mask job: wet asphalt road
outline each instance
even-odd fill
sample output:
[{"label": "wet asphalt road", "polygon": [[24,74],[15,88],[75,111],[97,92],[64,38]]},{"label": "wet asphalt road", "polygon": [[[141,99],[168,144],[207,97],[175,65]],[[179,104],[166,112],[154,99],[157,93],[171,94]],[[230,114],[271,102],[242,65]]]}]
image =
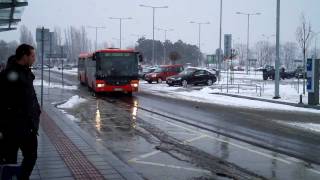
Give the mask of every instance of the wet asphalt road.
[{"label": "wet asphalt road", "polygon": [[[71,96],[76,93],[88,99],[88,103],[83,104],[75,110],[68,111],[80,119],[79,125],[96,136],[97,140],[102,141],[116,154],[135,168],[147,179],[181,179],[218,179],[222,177],[214,174],[229,176],[240,179],[262,178],[273,179],[317,179],[320,175],[317,170],[320,160],[317,154],[319,150],[319,134],[296,129],[277,123],[277,121],[286,122],[317,122],[319,115],[300,113],[259,110],[252,110],[241,108],[234,108],[218,105],[190,102],[157,96],[142,91],[133,97],[119,96],[106,96],[92,97],[85,87],[81,87],[80,91],[64,92],[64,96]],[[74,76],[67,76],[68,81],[78,84]],[[59,81],[59,77],[55,73],[53,80]],[[183,168],[183,173],[175,171]],[[52,100],[58,99],[52,96]]]}]

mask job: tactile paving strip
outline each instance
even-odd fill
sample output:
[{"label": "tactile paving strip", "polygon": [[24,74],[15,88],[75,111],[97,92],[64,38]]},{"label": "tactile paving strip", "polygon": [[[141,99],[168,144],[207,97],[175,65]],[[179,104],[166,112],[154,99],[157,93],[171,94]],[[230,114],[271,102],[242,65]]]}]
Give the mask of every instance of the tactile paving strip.
[{"label": "tactile paving strip", "polygon": [[73,175],[75,179],[84,180],[88,180],[92,179],[97,180],[101,180],[105,179],[101,173],[97,169],[86,157],[77,147],[63,132],[52,119],[48,116],[46,112],[42,112],[41,124],[45,132],[63,160]]}]

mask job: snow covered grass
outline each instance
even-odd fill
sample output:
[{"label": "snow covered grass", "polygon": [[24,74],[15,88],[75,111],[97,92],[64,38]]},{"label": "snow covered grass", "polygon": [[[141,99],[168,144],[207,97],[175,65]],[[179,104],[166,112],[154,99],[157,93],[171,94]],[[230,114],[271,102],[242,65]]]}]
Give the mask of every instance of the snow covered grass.
[{"label": "snow covered grass", "polygon": [[[170,87],[166,84],[149,84],[141,81],[140,86],[141,91],[148,91],[161,96],[173,97],[193,101],[218,104],[229,106],[240,107],[255,109],[268,109],[273,110],[290,111],[301,112],[320,113],[320,111],[318,110],[294,107],[287,105],[258,101],[232,97],[222,95],[214,94],[215,93],[220,92],[220,90],[212,87],[195,87],[199,89],[194,89],[193,87],[189,88],[177,87]],[[293,92],[287,91],[288,95]],[[247,94],[249,92],[244,92]]]},{"label": "snow covered grass", "polygon": [[[71,90],[76,90],[79,88],[76,86],[70,86],[66,85],[62,86],[61,84],[51,82],[49,86],[49,83],[47,81],[43,81],[43,86],[46,87],[53,88],[57,88]],[[33,86],[41,86],[41,80],[35,79],[37,80],[34,80],[33,84],[35,85]]]},{"label": "snow covered grass", "polygon": [[86,99],[82,98],[77,95],[73,96],[67,101],[63,104],[59,105],[58,108],[69,109],[71,109],[86,101]]}]

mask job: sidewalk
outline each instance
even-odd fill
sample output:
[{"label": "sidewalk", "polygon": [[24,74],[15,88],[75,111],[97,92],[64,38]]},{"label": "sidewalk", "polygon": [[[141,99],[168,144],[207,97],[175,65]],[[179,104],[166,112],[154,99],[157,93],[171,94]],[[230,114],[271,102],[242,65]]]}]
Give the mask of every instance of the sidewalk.
[{"label": "sidewalk", "polygon": [[297,107],[313,109],[320,110],[320,106],[314,106],[306,104],[302,104],[289,102],[280,101],[271,99],[267,99],[255,97],[251,97],[247,96],[233,94],[223,93],[211,93],[213,94],[227,96],[233,97],[246,99],[250,100],[254,100],[259,101],[273,103],[279,104],[292,106]]},{"label": "sidewalk", "polygon": [[[98,142],[94,138],[84,131],[77,125],[73,122],[67,119],[60,111],[50,104],[45,104],[43,110],[41,117],[41,126],[39,132],[38,160],[31,177],[32,180],[37,180],[41,179],[46,180],[56,179],[60,180],[79,179],[87,180],[91,179],[100,180],[98,179],[119,180],[142,180],[142,178],[130,167],[124,163],[115,156],[105,147]],[[21,154],[19,158],[21,162]]]}]

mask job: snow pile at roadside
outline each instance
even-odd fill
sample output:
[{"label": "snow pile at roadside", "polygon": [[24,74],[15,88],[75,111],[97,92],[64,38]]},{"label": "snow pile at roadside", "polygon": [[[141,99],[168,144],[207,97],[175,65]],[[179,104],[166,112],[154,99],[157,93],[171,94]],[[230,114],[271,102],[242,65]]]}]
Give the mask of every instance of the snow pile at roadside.
[{"label": "snow pile at roadside", "polygon": [[[53,88],[57,88],[71,90],[77,90],[78,88],[77,86],[73,86],[65,85],[63,86],[60,84],[55,83],[51,82],[49,86],[49,83],[47,81],[43,81],[43,86],[46,87]],[[34,80],[33,84],[35,85],[33,86],[41,86],[41,80]]]},{"label": "snow pile at roadside", "polygon": [[80,97],[78,95],[74,95],[76,96],[73,96],[66,102],[65,103],[58,106],[57,107],[59,108],[70,109],[86,101],[87,100]]},{"label": "snow pile at roadside", "polygon": [[208,103],[218,104],[228,106],[241,107],[245,108],[258,109],[266,109],[284,111],[306,112],[315,113],[320,113],[320,110],[302,108],[279,104],[260,101],[246,99],[226,96],[222,95],[214,94],[211,93],[219,92],[219,90],[209,87],[205,87],[198,90],[187,89],[180,87],[176,87],[172,88],[165,84],[141,84],[141,90],[152,91],[153,93],[161,96],[172,97],[193,101]]}]

